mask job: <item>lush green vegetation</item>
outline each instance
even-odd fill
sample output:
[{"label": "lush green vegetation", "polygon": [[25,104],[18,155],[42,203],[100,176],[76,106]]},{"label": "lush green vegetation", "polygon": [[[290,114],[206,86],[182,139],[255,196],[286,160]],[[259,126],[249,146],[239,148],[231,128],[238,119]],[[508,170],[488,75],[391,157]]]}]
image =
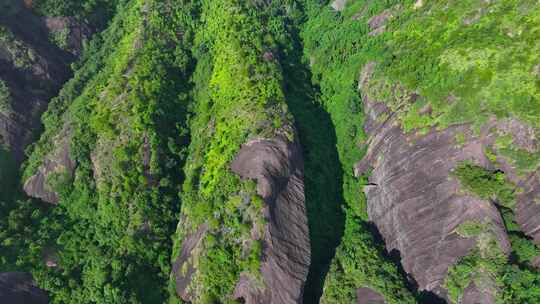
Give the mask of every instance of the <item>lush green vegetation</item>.
[{"label": "lush green vegetation", "polygon": [[493,230],[492,223],[472,221],[461,224],[456,232],[464,237],[475,237],[478,243],[474,250],[449,269],[445,285],[448,290],[450,298],[454,303],[458,303],[466,287],[472,282],[484,290],[489,290],[496,295],[497,302],[504,303],[519,301],[515,303],[527,303],[540,294],[540,288],[534,285],[540,278],[540,271],[531,267],[532,260],[540,255],[540,246],[534,244],[531,239],[524,235],[515,221],[513,209],[515,202],[514,193],[517,187],[505,179],[505,173],[498,171],[490,171],[466,161],[456,168],[454,173],[466,190],[481,198],[496,202],[504,222],[505,228],[508,234],[512,249],[510,260],[504,255],[497,241]]},{"label": "lush green vegetation", "polygon": [[341,244],[337,249],[335,258],[328,273],[321,302],[326,303],[356,303],[356,288],[369,287],[381,293],[389,303],[415,303],[413,295],[405,288],[405,279],[385,254],[384,248],[376,242],[368,223],[365,197],[361,188],[367,181],[354,177],[352,170],[354,164],[362,158],[363,152],[361,145],[365,139],[363,131],[363,118],[361,97],[357,89],[357,80],[361,68],[372,59],[378,48],[382,46],[368,39],[369,28],[366,23],[351,19],[352,12],[365,4],[367,13],[362,20],[366,20],[371,16],[391,5],[392,1],[374,2],[355,1],[344,12],[337,13],[317,1],[306,1],[307,21],[303,27],[302,36],[305,47],[305,54],[313,73],[313,80],[320,88],[319,101],[330,115],[335,129],[339,159],[341,164],[343,185],[342,191],[345,202],[345,228]]},{"label": "lush green vegetation", "polygon": [[[536,128],[540,128],[540,97],[534,68],[538,63],[538,47],[534,42],[540,29],[539,8],[536,2],[518,0],[486,2],[468,0],[459,2],[435,1],[425,1],[422,7],[415,8],[412,1],[404,1],[395,8],[397,12],[387,25],[385,48],[377,50],[379,64],[377,75],[371,83],[372,94],[383,98],[399,115],[405,130],[421,129],[433,126],[444,128],[450,124],[473,122],[479,126],[492,114],[499,118],[514,117],[528,123]],[[406,96],[407,92],[416,92],[421,98],[414,103],[407,103],[401,96]],[[396,84],[401,90],[387,90]]]},{"label": "lush green vegetation", "polygon": [[[251,231],[258,231],[262,236],[264,220],[262,214],[263,203],[256,193],[255,182],[242,180],[229,169],[229,164],[244,143],[253,138],[272,138],[280,134],[293,139],[292,120],[288,112],[282,85],[283,78],[280,66],[275,55],[285,26],[284,21],[285,12],[278,0],[271,5],[259,5],[239,0],[202,1],[200,22],[194,26],[197,30],[195,35],[194,54],[198,61],[193,80],[195,84],[194,95],[193,117],[190,122],[192,141],[189,150],[186,171],[186,179],[181,193],[182,201],[181,221],[178,227],[177,240],[173,257],[178,256],[178,250],[187,236],[203,224],[208,225],[208,230],[194,258],[197,271],[193,276],[189,287],[196,303],[232,302],[231,295],[241,272],[248,273],[256,280],[260,280],[261,247],[258,240],[252,240]],[[174,291],[171,282],[171,295]]]},{"label": "lush green vegetation", "polygon": [[86,22],[98,28],[103,28],[112,17],[116,11],[116,5],[128,2],[124,0],[73,0],[41,0],[39,1],[33,1],[33,8],[38,12],[46,16],[66,16],[75,17],[82,21]]},{"label": "lush green vegetation", "polygon": [[505,180],[505,174],[500,171],[496,171],[492,172],[485,169],[470,162],[466,162],[458,166],[454,171],[454,173],[464,187],[469,191],[486,200],[490,199],[495,200],[502,206],[509,208],[513,207],[515,200],[514,193],[516,190],[516,186]]},{"label": "lush green vegetation", "polygon": [[[162,303],[166,297],[170,268],[171,236],[174,231],[179,207],[177,194],[182,180],[181,168],[185,157],[183,152],[188,140],[185,127],[190,86],[188,80],[191,69],[189,48],[179,30],[188,27],[186,16],[192,15],[181,3],[153,1],[130,1],[118,14],[108,30],[93,41],[76,67],[75,77],[66,85],[43,118],[46,130],[40,141],[34,147],[25,171],[25,179],[34,173],[56,142],[58,134],[69,137],[71,148],[71,157],[77,164],[76,171],[56,188],[60,196],[59,205],[45,212],[38,204],[19,204],[9,215],[10,229],[26,231],[32,237],[22,236],[18,242],[12,241],[17,232],[3,235],[2,244],[20,250],[15,263],[17,268],[31,270],[39,285],[49,291],[53,303]],[[44,266],[49,259],[53,260],[57,267]]]},{"label": "lush green vegetation", "polygon": [[[263,234],[263,202],[256,192],[255,182],[242,180],[228,168],[242,144],[253,138],[283,135],[292,140],[297,128],[304,151],[306,199],[313,259],[305,291],[304,303],[356,303],[356,289],[367,286],[384,296],[387,303],[412,303],[424,301],[388,256],[367,216],[367,201],[362,190],[368,179],[354,176],[353,167],[364,155],[367,138],[363,131],[362,97],[384,101],[397,115],[405,132],[426,132],[433,127],[441,129],[460,123],[474,123],[476,132],[490,117],[518,119],[536,130],[540,128],[540,98],[538,87],[538,40],[540,9],[535,0],[481,1],[350,0],[342,12],[333,11],[325,0],[244,1],[240,0],[165,1],[151,0],[49,0],[33,2],[36,10],[45,16],[72,16],[99,29],[108,28],[94,37],[73,67],[74,76],[53,100],[42,118],[45,129],[39,141],[28,149],[29,157],[21,174],[24,181],[33,175],[66,137],[76,171],[52,174],[47,181],[59,194],[61,202],[55,207],[28,199],[16,190],[19,172],[5,150],[0,149],[0,184],[14,190],[0,192],[0,271],[31,271],[40,286],[49,291],[53,303],[179,303],[170,269],[184,241],[203,225],[208,227],[191,260],[197,268],[189,287],[194,303],[233,303],[231,295],[242,272],[261,284],[260,267],[263,249],[259,240],[252,240],[253,231]],[[494,294],[501,303],[535,303],[540,296],[540,272],[529,265],[540,251],[519,229],[513,214],[516,186],[508,182],[503,172],[491,171],[465,162],[453,172],[466,192],[497,203],[513,248],[509,258],[502,251],[495,236],[493,223],[470,221],[456,228],[457,235],[478,240],[474,249],[449,269],[445,285],[452,301],[457,302],[470,282]],[[537,170],[540,154],[517,147],[509,135],[501,135],[486,154],[495,165],[502,154],[523,176]],[[17,68],[27,69],[37,62],[36,53],[5,28],[0,26],[0,42]],[[377,64],[373,76],[359,93],[358,78],[363,67],[374,60]],[[368,24],[369,18],[390,12],[385,28],[376,35]],[[0,113],[9,110],[9,89],[0,80]],[[64,47],[68,32],[58,32],[51,38]],[[466,145],[468,136],[456,133],[456,144]]]},{"label": "lush green vegetation", "polygon": [[496,300],[501,298],[500,291],[503,287],[502,274],[507,264],[507,259],[500,246],[492,229],[491,223],[481,223],[473,221],[462,223],[457,229],[457,233],[464,237],[475,237],[477,241],[477,246],[466,256],[461,258],[459,262],[449,268],[447,276],[444,285],[448,292],[450,300],[454,303],[460,303],[464,291],[473,281],[476,287],[495,296]]}]

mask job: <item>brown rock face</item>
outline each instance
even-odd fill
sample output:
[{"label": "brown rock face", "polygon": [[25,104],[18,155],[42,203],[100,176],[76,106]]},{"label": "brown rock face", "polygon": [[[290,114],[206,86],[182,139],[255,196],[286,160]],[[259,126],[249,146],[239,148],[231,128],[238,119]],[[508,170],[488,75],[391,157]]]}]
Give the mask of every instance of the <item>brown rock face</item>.
[{"label": "brown rock face", "polygon": [[190,302],[193,296],[188,292],[188,287],[195,270],[193,263],[191,259],[193,251],[204,237],[205,233],[207,232],[208,226],[206,225],[202,225],[195,233],[186,235],[182,244],[181,252],[174,264],[172,272],[176,280],[176,293],[182,300]]},{"label": "brown rock face", "polygon": [[[365,157],[356,167],[357,175],[373,169],[369,179],[370,185],[365,188],[368,201],[368,212],[370,220],[375,223],[384,239],[388,251],[398,250],[403,268],[418,284],[419,290],[431,291],[444,298],[446,293],[442,286],[449,266],[455,263],[469,252],[475,244],[475,239],[461,237],[455,231],[459,225],[469,220],[488,220],[493,223],[496,237],[503,251],[509,253],[509,242],[499,212],[493,204],[464,193],[456,179],[452,178],[451,171],[462,161],[471,160],[485,167],[489,167],[489,161],[485,158],[480,139],[472,139],[460,146],[455,143],[455,134],[465,131],[467,126],[454,126],[441,131],[434,130],[423,136],[409,136],[404,134],[394,116],[383,103],[364,98],[366,117],[365,129],[369,137],[369,148]],[[373,69],[373,64],[367,66],[362,76],[363,82],[367,79],[369,71]]]},{"label": "brown rock face", "polygon": [[309,234],[305,206],[303,175],[303,161],[300,147],[297,142],[291,142],[284,138],[279,137],[272,140],[252,140],[243,146],[231,165],[232,170],[244,178],[257,180],[257,192],[264,200],[266,204],[264,213],[267,221],[263,238],[263,259],[261,263],[261,271],[265,287],[263,291],[256,289],[246,276],[242,276],[237,285],[234,296],[238,299],[242,299],[247,303],[301,303],[304,283],[307,277],[310,260],[310,253]]},{"label": "brown rock face", "polygon": [[48,304],[48,296],[44,291],[36,287],[30,274],[19,272],[9,272],[7,273],[0,273],[0,303],[13,304]]},{"label": "brown rock face", "polygon": [[385,301],[383,296],[377,292],[369,288],[359,288],[357,291],[357,304],[386,304],[386,301]]},{"label": "brown rock face", "polygon": [[533,238],[536,243],[540,245],[540,171],[537,171],[531,174],[524,182],[519,185],[523,187],[523,192],[517,195],[516,200],[517,200],[515,212],[516,214],[516,220],[524,233]]},{"label": "brown rock face", "polygon": [[0,26],[9,31],[17,40],[18,45],[28,50],[22,53],[30,53],[28,62],[23,65],[16,63],[20,56],[8,45],[0,43],[0,77],[8,87],[11,98],[11,113],[0,113],[0,144],[8,148],[18,163],[23,160],[25,147],[33,141],[33,131],[40,128],[40,116],[46,110],[49,99],[57,93],[61,86],[71,75],[69,65],[74,59],[73,55],[60,49],[49,41],[49,31],[43,19],[35,15],[23,5],[22,1],[13,0],[2,4],[0,16]]},{"label": "brown rock face", "polygon": [[54,178],[53,174],[57,174],[70,176],[73,172],[75,168],[75,164],[70,157],[70,130],[64,129],[59,135],[55,141],[55,148],[52,153],[46,156],[43,163],[35,174],[26,180],[23,189],[29,196],[38,198],[46,202],[56,204],[59,199],[58,195],[51,186],[51,179]]}]

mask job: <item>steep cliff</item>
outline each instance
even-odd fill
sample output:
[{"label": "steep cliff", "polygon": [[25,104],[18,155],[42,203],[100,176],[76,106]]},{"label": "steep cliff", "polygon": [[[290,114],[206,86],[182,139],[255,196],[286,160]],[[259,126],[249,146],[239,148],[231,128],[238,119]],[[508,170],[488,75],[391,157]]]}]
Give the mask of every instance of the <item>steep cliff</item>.
[{"label": "steep cliff", "polygon": [[[432,303],[443,301],[455,303],[535,302],[536,291],[528,293],[526,285],[533,291],[538,273],[530,269],[539,253],[537,234],[538,169],[539,95],[537,76],[538,57],[521,45],[533,45],[538,28],[538,5],[528,1],[446,3],[435,1],[393,1],[384,4],[365,1],[335,1],[330,6],[308,5],[308,19],[303,34],[312,69],[321,88],[322,98],[336,125],[339,146],[342,141],[341,162],[354,169],[357,183],[354,187],[365,192],[367,202],[349,203],[348,217],[373,223],[386,246],[386,256],[402,267],[410,290],[416,293],[417,300]],[[366,232],[349,229],[345,233],[328,276],[322,301],[336,303],[362,301],[371,296],[360,294],[361,288],[372,288],[388,303],[402,303],[395,299],[396,291],[358,270],[369,268],[358,261],[360,244],[351,247],[351,240]],[[524,278],[521,287],[504,280],[511,278]],[[347,150],[357,150],[358,154],[347,154]],[[349,121],[360,111],[355,123]]]},{"label": "steep cliff", "polygon": [[131,1],[121,8],[108,29],[96,36],[85,51],[72,78],[51,103],[43,119],[45,131],[33,148],[23,174],[24,189],[29,195],[54,204],[45,214],[35,213],[36,236],[23,260],[28,262],[38,285],[48,290],[52,303],[66,302],[95,303],[136,301],[144,303],[163,301],[166,296],[166,283],[170,270],[171,236],[174,230],[179,205],[177,195],[182,177],[183,149],[187,139],[185,128],[188,99],[190,64],[189,35],[189,7],[178,4],[155,1]]},{"label": "steep cliff", "polygon": [[239,1],[202,1],[201,23],[196,26],[201,39],[195,46],[198,63],[195,73],[195,108],[191,128],[192,141],[190,145],[186,168],[186,181],[181,192],[182,206],[173,255],[174,262],[170,289],[177,294],[176,300],[193,303],[237,301],[247,303],[298,303],[302,301],[303,288],[307,275],[310,259],[309,237],[305,206],[302,153],[283,92],[283,80],[278,53],[282,37],[275,32],[284,29],[288,16],[280,1],[272,3],[254,3]]},{"label": "steep cliff", "polygon": [[46,110],[49,99],[56,95],[61,86],[71,75],[69,65],[75,58],[49,41],[50,30],[46,25],[45,19],[36,15],[29,9],[25,7],[23,1],[12,0],[4,3],[0,15],[0,144],[3,149],[8,150],[16,162],[21,162],[24,157],[24,150],[35,138],[35,132],[40,129],[40,116]]},{"label": "steep cliff", "polygon": [[535,0],[476,1],[400,0],[180,0],[63,0],[21,1],[12,0],[0,2],[0,298],[0,302],[73,303],[357,303],[450,303],[454,304],[537,303],[540,298],[540,43],[540,4]]}]

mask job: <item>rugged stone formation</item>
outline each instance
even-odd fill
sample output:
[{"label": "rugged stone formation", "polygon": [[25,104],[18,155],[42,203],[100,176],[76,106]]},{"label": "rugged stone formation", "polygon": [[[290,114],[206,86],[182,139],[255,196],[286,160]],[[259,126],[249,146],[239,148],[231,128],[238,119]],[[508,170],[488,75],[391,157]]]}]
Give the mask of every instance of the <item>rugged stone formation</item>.
[{"label": "rugged stone formation", "polygon": [[516,196],[517,201],[516,206],[516,220],[524,233],[533,238],[536,243],[540,245],[540,171],[537,170],[533,173],[523,182],[519,184],[524,191]]},{"label": "rugged stone formation", "polygon": [[[310,260],[309,234],[306,215],[303,178],[303,162],[300,145],[296,142],[291,142],[282,136],[271,140],[261,139],[252,140],[243,146],[232,163],[230,168],[243,178],[257,180],[257,193],[263,198],[265,205],[263,212],[266,223],[262,237],[255,232],[252,236],[254,240],[262,239],[263,245],[262,260],[260,269],[264,284],[263,288],[247,274],[241,274],[233,295],[235,299],[254,304],[280,303],[301,303],[304,283],[307,277]],[[187,289],[194,271],[192,256],[207,229],[203,225],[195,232],[184,237],[180,254],[173,267],[173,274],[176,278],[176,291],[178,296],[189,302],[192,298]]]},{"label": "rugged stone formation", "polygon": [[33,141],[33,132],[40,128],[40,117],[47,107],[48,100],[57,93],[61,86],[71,75],[69,65],[74,59],[73,55],[60,49],[49,41],[49,30],[44,19],[35,15],[28,9],[24,7],[23,1],[14,1],[3,4],[3,10],[0,16],[0,26],[9,30],[24,47],[32,50],[31,63],[29,67],[21,67],[14,63],[17,59],[8,45],[0,44],[0,77],[8,86],[12,101],[11,106],[13,110],[9,113],[0,113],[0,145],[5,146],[13,155],[17,162],[23,161],[25,147]]},{"label": "rugged stone formation", "polygon": [[386,304],[386,302],[383,296],[379,293],[369,288],[359,288],[357,291],[357,304]]},{"label": "rugged stone formation", "polygon": [[48,303],[48,298],[47,294],[36,286],[30,274],[19,272],[8,272],[6,273],[0,273],[0,303],[13,304],[44,304]]},{"label": "rugged stone formation", "polygon": [[339,11],[343,10],[345,7],[347,3],[347,0],[334,0],[331,4],[331,6],[334,10]]},{"label": "rugged stone formation", "polygon": [[[441,131],[432,130],[426,135],[403,134],[395,115],[383,103],[364,96],[364,104],[366,116],[365,130],[369,137],[369,146],[366,156],[356,167],[356,174],[365,173],[372,169],[369,179],[370,184],[364,189],[368,199],[368,212],[370,220],[375,223],[384,239],[389,252],[399,253],[404,270],[416,281],[420,290],[432,291],[442,297],[446,297],[446,292],[442,286],[449,266],[455,263],[472,249],[476,242],[475,238],[464,238],[456,233],[456,228],[462,223],[472,220],[481,221],[488,220],[494,224],[493,230],[503,252],[509,253],[510,246],[500,214],[491,202],[477,198],[464,192],[456,179],[451,177],[451,172],[461,161],[470,160],[487,168],[491,165],[483,152],[481,138],[472,137],[462,145],[458,145],[455,140],[455,134],[467,131],[468,125],[453,126]],[[478,296],[478,292],[471,286],[471,302],[465,300],[463,303],[489,302],[490,295]],[[374,68],[374,63],[370,63],[364,68],[360,80],[360,89],[367,82]],[[412,102],[415,96],[410,96]]]},{"label": "rugged stone formation", "polygon": [[196,232],[192,234],[188,234],[184,239],[179,257],[174,261],[172,272],[175,277],[177,295],[184,301],[190,302],[193,297],[189,292],[188,287],[191,281],[192,276],[196,270],[192,259],[193,251],[199,244],[207,232],[208,226],[205,224],[200,226]]},{"label": "rugged stone formation", "polygon": [[242,277],[235,291],[235,297],[244,299],[246,303],[301,303],[304,283],[307,277],[310,260],[310,248],[308,227],[305,206],[303,175],[303,160],[300,146],[296,140],[293,144],[285,138],[279,137],[272,140],[253,140],[244,145],[231,165],[232,170],[244,178],[257,180],[257,192],[264,200],[266,204],[264,212],[267,224],[264,231],[263,242],[263,260],[261,264],[261,270],[266,289],[256,293]]},{"label": "rugged stone formation", "polygon": [[75,164],[70,155],[70,141],[71,135],[69,129],[64,129],[57,137],[54,142],[55,144],[55,149],[48,155],[44,159],[43,163],[38,169],[36,173],[25,181],[23,189],[29,196],[37,198],[49,203],[56,204],[60,198],[51,184],[51,179],[55,177],[56,174],[58,178],[63,178],[71,176],[75,168]]}]

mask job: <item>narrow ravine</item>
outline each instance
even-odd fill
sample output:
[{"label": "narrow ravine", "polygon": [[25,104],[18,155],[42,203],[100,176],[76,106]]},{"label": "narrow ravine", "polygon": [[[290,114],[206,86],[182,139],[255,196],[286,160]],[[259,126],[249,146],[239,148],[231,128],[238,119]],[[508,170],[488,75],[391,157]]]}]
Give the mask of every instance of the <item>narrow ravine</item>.
[{"label": "narrow ravine", "polygon": [[288,57],[287,62],[284,66],[286,99],[290,110],[294,116],[303,150],[305,165],[305,187],[306,203],[310,233],[312,262],[304,291],[304,303],[318,303],[322,293],[325,278],[336,249],[340,242],[343,232],[345,219],[342,210],[343,201],[342,186],[342,178],[343,174],[336,149],[336,136],[332,122],[329,115],[317,102],[318,89],[311,84],[311,74],[308,68],[301,62],[301,45],[296,41],[295,55]]}]

